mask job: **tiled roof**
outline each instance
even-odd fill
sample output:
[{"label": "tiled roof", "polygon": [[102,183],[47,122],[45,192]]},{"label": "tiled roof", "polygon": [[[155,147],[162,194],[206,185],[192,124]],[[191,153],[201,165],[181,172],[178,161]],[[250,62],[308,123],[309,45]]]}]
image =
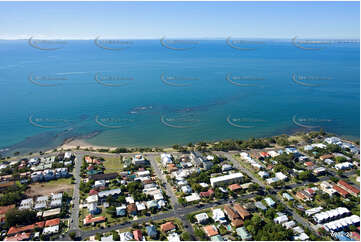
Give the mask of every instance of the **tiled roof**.
[{"label": "tiled roof", "polygon": [[347,191],[340,187],[336,185],[333,185],[333,189],[337,191],[340,195],[345,196],[349,194]]},{"label": "tiled roof", "polygon": [[163,232],[166,232],[172,230],[176,228],[175,226],[172,222],[168,222],[163,224],[160,226],[160,227]]},{"label": "tiled roof", "polygon": [[136,241],[141,241],[142,239],[142,232],[138,229],[139,230],[134,230],[133,233],[134,239],[138,240]]},{"label": "tiled roof", "polygon": [[338,185],[342,186],[347,190],[357,194],[361,193],[360,192],[360,190],[355,187],[352,186],[343,180],[339,180],[338,183]]},{"label": "tiled roof", "polygon": [[204,229],[208,236],[211,237],[217,235],[218,235],[218,231],[216,227],[213,225],[207,225],[209,226],[205,226]]},{"label": "tiled roof", "polygon": [[92,215],[88,215],[84,220],[84,224],[96,223],[97,222],[105,221],[107,219],[103,216],[95,217],[93,219]]},{"label": "tiled roof", "polygon": [[60,221],[60,218],[54,218],[56,219],[47,220],[45,223],[45,227],[56,226],[54,225],[59,225]]},{"label": "tiled roof", "polygon": [[206,192],[200,192],[200,196],[203,197],[209,197],[213,195],[214,193],[215,192],[211,189],[210,189]]},{"label": "tiled roof", "polygon": [[7,234],[10,235],[11,235],[23,232],[32,231],[37,227],[42,228],[43,228],[45,223],[43,220],[42,222],[38,222],[34,224],[20,227],[16,227],[14,226],[10,228]]},{"label": "tiled roof", "polygon": [[6,241],[16,241],[29,240],[31,235],[31,233],[20,233],[22,234],[16,234],[15,236],[7,237],[3,240]]},{"label": "tiled roof", "polygon": [[240,217],[230,206],[226,205],[224,206],[224,210],[228,217],[232,220],[236,219]]},{"label": "tiled roof", "polygon": [[13,208],[15,208],[15,204],[11,204],[13,205],[3,206],[1,206],[0,209],[0,215],[6,214],[7,211]]},{"label": "tiled roof", "polygon": [[229,185],[228,188],[232,191],[234,191],[242,188],[241,187],[239,184],[231,184],[233,185]]},{"label": "tiled roof", "polygon": [[231,221],[231,223],[234,227],[238,227],[243,226],[244,222],[240,219],[235,219]]},{"label": "tiled roof", "polygon": [[235,203],[234,208],[237,212],[243,219],[250,216],[250,213],[243,207],[238,204],[236,204]]}]

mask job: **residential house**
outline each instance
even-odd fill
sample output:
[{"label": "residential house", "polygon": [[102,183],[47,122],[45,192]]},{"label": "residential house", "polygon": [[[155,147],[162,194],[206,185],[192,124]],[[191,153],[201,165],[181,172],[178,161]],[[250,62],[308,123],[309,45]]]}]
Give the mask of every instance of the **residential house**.
[{"label": "residential house", "polygon": [[31,233],[27,233],[23,232],[24,233],[20,233],[13,236],[9,236],[5,237],[4,241],[26,241],[31,239]]},{"label": "residential house", "polygon": [[332,196],[336,193],[338,192],[334,189],[333,190],[333,186],[327,181],[323,181],[320,183],[320,187],[322,191],[326,193],[330,196]]},{"label": "residential house", "polygon": [[269,173],[265,171],[259,171],[258,174],[260,177],[264,179],[265,178],[269,177]]},{"label": "residential house", "polygon": [[264,200],[267,204],[268,206],[272,207],[277,203],[274,202],[272,198],[268,197],[267,196]]},{"label": "residential house", "polygon": [[316,176],[322,175],[326,173],[326,168],[322,167],[318,167],[314,169],[313,172]]},{"label": "residential house", "polygon": [[233,166],[229,164],[226,164],[222,165],[222,169],[221,167],[222,171],[223,172],[228,171],[233,169]]},{"label": "residential house", "polygon": [[208,197],[206,198],[213,196],[214,192],[212,189],[208,189],[208,191],[204,192],[200,192],[200,197]]},{"label": "residential house", "polygon": [[192,191],[191,187],[188,185],[183,186],[181,188],[182,192],[186,194],[190,194]]},{"label": "residential house", "polygon": [[248,241],[252,239],[252,238],[251,234],[247,231],[245,227],[239,227],[241,228],[237,228],[236,231],[237,235],[242,238],[241,239],[241,240]]},{"label": "residential house", "polygon": [[133,233],[132,233],[128,231],[126,232],[120,233],[120,241],[130,241],[134,240]]},{"label": "residential house", "polygon": [[114,179],[118,177],[118,173],[114,172],[115,173],[98,174],[94,174],[89,176],[89,179],[92,180],[98,181],[99,180],[110,180]]},{"label": "residential house", "polygon": [[129,215],[133,215],[133,216],[137,215],[137,211],[136,206],[133,202],[133,204],[128,204],[127,207],[127,211]]},{"label": "residential house", "polygon": [[259,201],[254,203],[255,207],[256,207],[262,210],[267,210],[267,207],[263,205],[263,203]]},{"label": "residential house", "polygon": [[312,197],[308,194],[303,191],[299,191],[296,193],[296,197],[301,200],[304,201],[311,201],[312,199]]},{"label": "residential house", "polygon": [[127,209],[126,205],[121,205],[123,206],[116,207],[116,215],[119,216],[125,216],[126,214]]},{"label": "residential house", "polygon": [[322,211],[323,207],[314,207],[316,208],[309,209],[305,211],[306,216],[309,216],[313,215]]},{"label": "residential house", "polygon": [[294,199],[291,195],[287,193],[283,193],[282,196],[283,198],[289,201],[295,200]]},{"label": "residential house", "polygon": [[266,183],[270,185],[276,182],[280,181],[277,177],[274,177],[266,179]]},{"label": "residential house", "polygon": [[222,224],[227,223],[227,222],[224,212],[219,208],[215,209],[213,209],[213,217],[212,217],[215,222],[218,222]]},{"label": "residential house", "polygon": [[335,165],[335,169],[338,170],[344,170],[351,169],[353,166],[353,164],[349,162],[342,162],[344,163],[339,163]]},{"label": "residential house", "polygon": [[136,155],[135,155],[132,160],[132,163],[137,166],[144,166],[148,164],[148,161],[140,154]]},{"label": "residential house", "polygon": [[141,230],[138,229],[133,231],[133,236],[136,241],[142,241],[143,240],[143,236]]},{"label": "residential house", "polygon": [[288,221],[288,217],[285,215],[281,215],[283,216],[279,216],[275,218],[274,217],[274,222],[277,224],[282,224]]},{"label": "residential house", "polygon": [[226,215],[227,215],[230,220],[238,219],[240,218],[239,214],[232,209],[229,205],[224,205],[224,211]]},{"label": "residential house", "polygon": [[233,173],[231,174],[223,176],[215,177],[214,177],[210,179],[211,186],[214,187],[226,184],[237,183],[235,182],[240,182],[242,181],[244,176],[243,175],[242,173]]},{"label": "residential house", "polygon": [[342,188],[337,185],[333,185],[333,186],[332,188],[339,194],[343,197],[348,197],[346,196],[350,193],[349,192]]},{"label": "residential house", "polygon": [[204,224],[208,222],[209,218],[207,214],[208,213],[201,213],[196,215],[195,214],[195,218],[199,224]]},{"label": "residential house", "polygon": [[330,232],[331,231],[339,231],[343,230],[348,227],[352,225],[354,225],[355,226],[360,224],[360,217],[356,215],[350,215],[352,216],[342,218],[334,221],[329,222],[323,225],[323,227],[326,231]]},{"label": "residential house", "polygon": [[209,226],[204,226],[203,228],[207,236],[210,237],[218,235],[218,230],[215,225],[207,225]]},{"label": "residential house", "polygon": [[181,241],[180,236],[176,233],[170,233],[167,238],[169,242],[179,242]]},{"label": "residential house", "polygon": [[281,172],[277,172],[276,174],[275,172],[275,177],[282,181],[284,181],[288,179],[288,177]]},{"label": "residential house", "polygon": [[173,156],[171,154],[163,153],[160,155],[163,166],[165,167],[169,164],[172,164],[173,162]]},{"label": "residential house", "polygon": [[155,226],[153,225],[149,225],[151,226],[146,226],[146,230],[147,234],[151,239],[155,240],[157,238],[158,234],[158,233]]},{"label": "residential house", "polygon": [[283,227],[287,229],[290,229],[296,226],[296,223],[292,220],[287,222],[286,222],[282,224]]},{"label": "residential house", "polygon": [[233,206],[235,211],[240,215],[243,220],[244,220],[250,217],[251,215],[248,211],[248,210],[244,208],[244,207],[239,204],[236,204]]},{"label": "residential house", "polygon": [[345,216],[350,215],[350,211],[347,208],[343,207],[338,207],[338,208],[330,210],[323,212],[318,213],[314,215],[313,216],[314,221],[320,224],[321,223],[329,222],[330,221],[341,218]]},{"label": "residential house", "polygon": [[343,180],[339,180],[337,184],[340,187],[345,190],[349,193],[354,196],[358,196],[358,195],[360,192],[361,191],[357,188],[353,186],[352,186],[345,181]]},{"label": "residential house", "polygon": [[176,228],[176,226],[172,223],[174,222],[167,222],[165,223],[160,226],[160,230],[165,233],[172,232],[174,232]]},{"label": "residential house", "polygon": [[25,199],[21,201],[19,209],[21,210],[24,209],[32,209],[34,204],[34,202],[33,198],[27,198],[29,199]]},{"label": "residential house", "polygon": [[323,155],[319,157],[321,161],[325,161],[327,159],[332,159],[334,156],[331,154],[325,154],[327,155]]},{"label": "residential house", "polygon": [[104,222],[106,221],[106,218],[104,216],[94,217],[90,214],[88,215],[87,215],[83,221],[83,224],[86,225],[91,225],[89,224],[93,225],[97,223]]},{"label": "residential house", "polygon": [[196,193],[192,193],[191,195],[185,197],[185,200],[188,202],[193,202],[198,201],[200,200],[200,196]]},{"label": "residential house", "polygon": [[310,161],[306,162],[304,162],[304,165],[308,167],[313,167],[314,165],[314,163]]},{"label": "residential house", "polygon": [[242,189],[240,185],[238,184],[231,184],[233,185],[229,185],[228,188],[229,190],[233,192],[238,191]]}]

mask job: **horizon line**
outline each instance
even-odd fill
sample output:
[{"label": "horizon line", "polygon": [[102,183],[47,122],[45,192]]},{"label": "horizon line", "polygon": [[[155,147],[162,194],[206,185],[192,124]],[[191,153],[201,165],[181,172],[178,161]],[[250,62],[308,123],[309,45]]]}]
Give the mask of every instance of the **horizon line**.
[{"label": "horizon line", "polygon": [[[226,40],[231,38],[232,39],[242,39],[257,40],[255,39],[264,40],[288,40],[292,41],[293,39],[306,40],[360,40],[360,38],[355,38],[350,37],[348,38],[344,37],[340,38],[336,37],[321,38],[315,37],[299,38],[298,36],[294,36],[290,38],[282,37],[233,37],[229,36],[225,37],[197,37],[199,38],[193,37],[173,37],[167,38],[163,37],[159,38],[147,37],[137,38],[109,37],[99,38],[99,36],[92,38],[74,38],[70,37],[62,38],[56,37],[58,38],[34,38],[34,40],[93,40],[93,41],[97,39],[102,40],[100,39],[107,40],[163,40],[161,39],[168,40]],[[5,38],[0,38],[0,40],[28,40],[34,37],[32,36],[31,36],[27,38],[11,38],[13,37]]]}]

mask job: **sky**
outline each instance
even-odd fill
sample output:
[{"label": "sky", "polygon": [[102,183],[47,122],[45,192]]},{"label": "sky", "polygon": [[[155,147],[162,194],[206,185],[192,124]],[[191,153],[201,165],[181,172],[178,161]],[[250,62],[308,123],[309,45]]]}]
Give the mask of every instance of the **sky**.
[{"label": "sky", "polygon": [[31,36],[39,38],[93,39],[98,36],[104,38],[137,39],[158,39],[163,37],[172,38],[226,38],[230,36],[240,38],[276,38],[289,39],[297,36],[301,38],[325,38],[360,39],[360,2],[354,2],[0,2],[0,39],[15,38],[27,38]]}]

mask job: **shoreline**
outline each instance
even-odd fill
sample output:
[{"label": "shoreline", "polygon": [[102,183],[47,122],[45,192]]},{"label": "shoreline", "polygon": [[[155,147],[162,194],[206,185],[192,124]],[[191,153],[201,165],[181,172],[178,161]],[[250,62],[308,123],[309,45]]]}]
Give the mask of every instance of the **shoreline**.
[{"label": "shoreline", "polygon": [[[61,143],[51,148],[47,148],[43,149],[39,148],[30,152],[33,153],[38,153],[40,149],[45,153],[50,153],[55,150],[72,150],[76,149],[85,150],[91,150],[108,149],[109,151],[113,151],[118,148],[134,149],[135,148],[153,148],[172,149],[173,143],[170,143],[166,145],[135,146],[129,145],[122,145],[118,146],[114,145],[99,145],[90,143],[88,140],[100,134],[102,131],[94,131],[87,134],[80,135],[76,135],[72,137],[67,138]],[[317,130],[305,130],[301,128],[297,127],[295,128],[291,128],[280,130],[272,135],[255,137],[256,138],[265,138],[282,135],[294,136],[296,134],[300,132],[308,133]],[[328,133],[346,140],[350,141],[354,143],[357,139],[348,137],[344,135],[340,135],[328,132]],[[13,150],[11,148],[8,152],[0,153],[3,157],[11,157],[18,156],[12,153],[18,149]],[[219,141],[226,140],[224,139],[217,140],[203,140],[204,142],[209,143],[215,143]],[[26,155],[28,152],[20,152],[20,156]],[[233,140],[240,139],[238,138],[228,138]],[[183,146],[187,144],[177,144]],[[193,142],[191,143],[195,144],[198,142]],[[246,140],[245,138],[241,140]]]},{"label": "shoreline", "polygon": [[[104,146],[94,145],[88,142],[84,139],[73,139],[69,140],[63,141],[65,142],[56,149],[65,149],[63,150],[72,149],[78,149],[76,148],[83,149],[106,149],[113,150],[119,147],[117,146]],[[124,147],[127,148],[131,148],[129,147]]]}]

